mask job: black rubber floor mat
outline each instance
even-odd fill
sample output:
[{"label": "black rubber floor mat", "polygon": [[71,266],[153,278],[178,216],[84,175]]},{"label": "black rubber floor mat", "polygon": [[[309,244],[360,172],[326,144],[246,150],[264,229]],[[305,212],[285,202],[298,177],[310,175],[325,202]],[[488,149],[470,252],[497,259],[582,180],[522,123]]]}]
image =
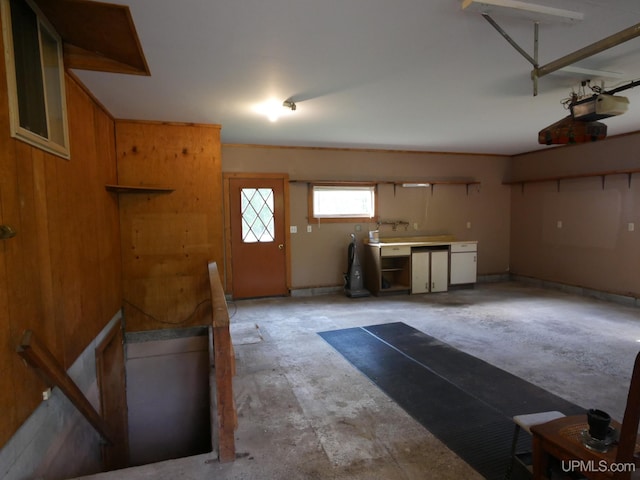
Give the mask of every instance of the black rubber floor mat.
[{"label": "black rubber floor mat", "polygon": [[463,352],[420,331],[401,322],[370,326],[364,329],[465,391],[496,408],[509,417],[517,415],[552,410],[558,410],[568,415],[585,413],[585,408],[579,406],[473,356]]},{"label": "black rubber floor mat", "polygon": [[[512,420],[513,415],[550,410],[558,410],[566,414],[584,413],[584,409],[483,361],[456,349],[405,324],[397,323],[322,332],[318,334],[414,418],[487,479],[503,479],[510,461],[510,450],[514,426]],[[526,435],[521,435],[520,449],[527,445]]]}]

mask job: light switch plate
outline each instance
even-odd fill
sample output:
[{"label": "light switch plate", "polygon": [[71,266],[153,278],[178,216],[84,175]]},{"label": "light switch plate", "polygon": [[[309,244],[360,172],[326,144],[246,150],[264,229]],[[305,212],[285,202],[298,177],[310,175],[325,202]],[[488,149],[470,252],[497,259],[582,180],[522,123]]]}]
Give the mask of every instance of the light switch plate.
[{"label": "light switch plate", "polygon": [[290,226],[290,233],[297,233],[297,226]]}]

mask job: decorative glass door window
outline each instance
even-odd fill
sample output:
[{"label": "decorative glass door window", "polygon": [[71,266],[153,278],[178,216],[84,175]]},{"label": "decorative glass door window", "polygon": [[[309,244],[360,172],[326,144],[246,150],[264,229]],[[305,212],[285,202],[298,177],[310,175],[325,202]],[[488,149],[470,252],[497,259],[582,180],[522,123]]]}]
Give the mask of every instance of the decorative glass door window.
[{"label": "decorative glass door window", "polygon": [[267,188],[242,188],[241,193],[242,237],[242,241],[246,243],[267,242],[273,242],[275,239],[274,216],[274,194],[273,189]]}]

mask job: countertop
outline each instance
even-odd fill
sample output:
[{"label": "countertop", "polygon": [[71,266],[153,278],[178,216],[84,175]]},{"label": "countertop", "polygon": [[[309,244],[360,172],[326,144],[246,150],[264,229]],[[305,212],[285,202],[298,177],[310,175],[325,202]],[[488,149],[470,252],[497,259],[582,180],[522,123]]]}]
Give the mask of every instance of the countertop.
[{"label": "countertop", "polygon": [[466,244],[477,243],[476,240],[461,241],[455,240],[455,237],[448,235],[440,235],[438,236],[426,236],[404,237],[393,237],[381,238],[379,242],[373,242],[368,239],[364,239],[364,243],[372,247],[399,246],[419,247],[428,246],[438,246],[456,244]]}]

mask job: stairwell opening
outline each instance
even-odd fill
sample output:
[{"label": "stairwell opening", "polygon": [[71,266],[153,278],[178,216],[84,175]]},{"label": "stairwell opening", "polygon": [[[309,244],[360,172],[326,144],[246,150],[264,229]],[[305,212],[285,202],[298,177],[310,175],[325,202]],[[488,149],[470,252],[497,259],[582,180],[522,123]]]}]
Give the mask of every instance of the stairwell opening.
[{"label": "stairwell opening", "polygon": [[130,465],[136,466],[205,453],[212,451],[211,405],[213,401],[212,390],[212,342],[209,328],[204,327],[127,333],[125,342]]}]

